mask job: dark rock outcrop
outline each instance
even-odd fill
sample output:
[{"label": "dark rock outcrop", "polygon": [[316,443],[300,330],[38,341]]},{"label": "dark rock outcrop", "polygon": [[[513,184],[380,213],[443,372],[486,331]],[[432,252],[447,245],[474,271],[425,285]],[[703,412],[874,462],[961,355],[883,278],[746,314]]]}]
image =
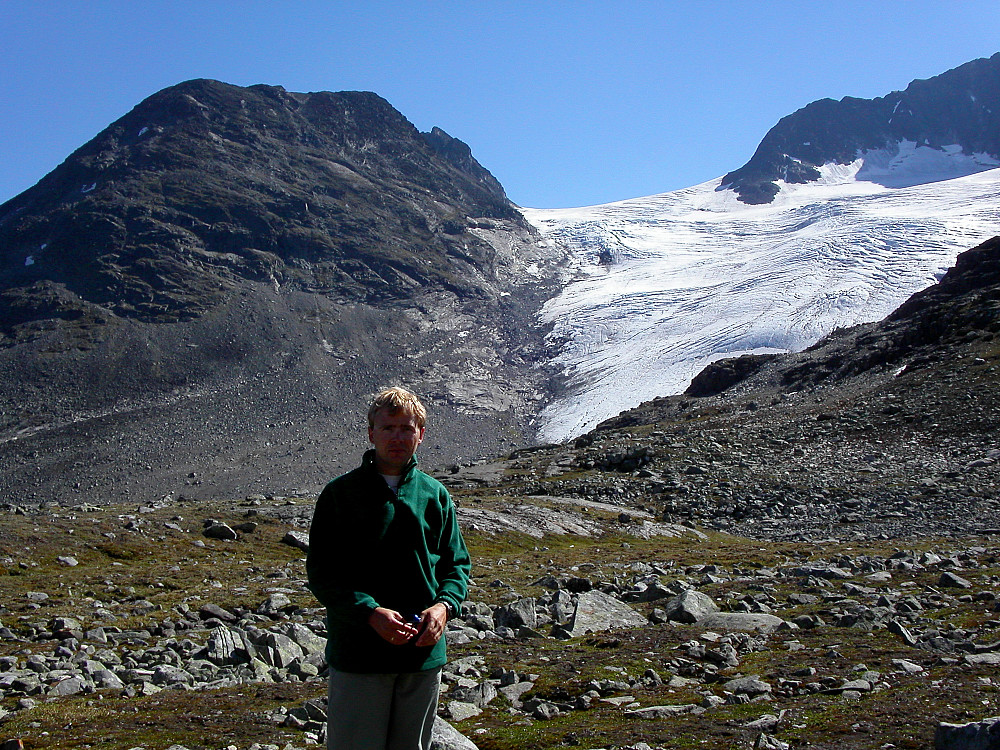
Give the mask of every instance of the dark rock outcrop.
[{"label": "dark rock outcrop", "polygon": [[849,164],[863,151],[892,148],[904,140],[936,148],[960,144],[965,154],[984,153],[995,158],[1000,157],[1000,57],[999,53],[990,58],[975,60],[933,78],[913,81],[905,90],[871,100],[847,97],[839,101],[824,99],[812,103],[779,121],[764,137],[753,156],[745,165],[725,175],[721,185],[737,192],[741,201],[752,204],[769,203],[779,190],[775,182],[804,183],[818,179],[820,166],[827,163]]}]

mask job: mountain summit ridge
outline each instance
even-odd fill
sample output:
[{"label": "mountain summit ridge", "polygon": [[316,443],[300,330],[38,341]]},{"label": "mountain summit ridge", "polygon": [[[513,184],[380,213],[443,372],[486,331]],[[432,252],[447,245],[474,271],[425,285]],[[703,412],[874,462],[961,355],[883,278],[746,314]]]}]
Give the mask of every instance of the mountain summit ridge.
[{"label": "mountain summit ridge", "polygon": [[[765,136],[747,164],[723,176],[721,188],[735,190],[741,201],[752,204],[770,203],[779,190],[778,182],[797,184],[819,180],[819,168],[825,164],[849,164],[871,152],[897,152],[900,145],[907,142],[941,151],[952,146],[960,146],[967,158],[982,154],[994,160],[1000,159],[1000,52],[991,57],[974,60],[927,80],[913,80],[906,89],[870,100],[851,97],[818,100],[783,118]],[[999,161],[989,165],[969,166],[967,173],[997,166]]]},{"label": "mountain summit ridge", "polygon": [[[358,299],[407,295],[419,284],[441,286],[465,293],[495,295],[497,286],[495,249],[469,231],[468,216],[526,227],[494,178],[442,131],[424,136],[380,96],[369,92],[291,94],[276,86],[237,87],[203,78],[179,84],[152,95],[75,152],[34,187],[0,207],[0,282],[6,288],[39,280],[54,281],[85,300],[125,316],[152,319],[189,315],[214,304],[216,275],[233,275],[332,291]],[[119,270],[130,267],[135,288],[122,300]],[[428,250],[414,262],[413,246]]]}]

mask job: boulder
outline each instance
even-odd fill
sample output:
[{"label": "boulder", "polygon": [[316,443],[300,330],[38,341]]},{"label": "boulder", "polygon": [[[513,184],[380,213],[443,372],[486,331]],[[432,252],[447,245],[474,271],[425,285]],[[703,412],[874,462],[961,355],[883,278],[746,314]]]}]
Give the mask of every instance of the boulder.
[{"label": "boulder", "polygon": [[245,663],[249,663],[255,652],[241,631],[224,627],[220,627],[213,631],[207,643],[205,657],[213,663],[220,666],[230,666]]},{"label": "boulder", "polygon": [[309,549],[309,537],[308,533],[296,531],[288,531],[281,541],[285,544],[296,548],[308,553]]},{"label": "boulder", "polygon": [[281,632],[301,647],[305,655],[325,654],[326,640],[319,636],[306,626],[299,623],[292,623],[285,627],[279,630]]},{"label": "boulder", "polygon": [[202,620],[208,620],[214,618],[226,623],[237,623],[238,617],[232,613],[212,603],[209,603],[202,606],[199,610],[199,615]]},{"label": "boulder", "polygon": [[629,716],[638,718],[653,719],[671,718],[672,717],[693,712],[699,709],[698,705],[690,704],[682,704],[678,705],[662,705],[646,707],[628,711],[625,713]]},{"label": "boulder", "polygon": [[478,750],[478,747],[446,721],[438,717],[435,721],[432,732],[431,750]]},{"label": "boulder", "polygon": [[679,622],[692,624],[701,622],[710,615],[719,612],[718,607],[710,597],[694,589],[688,589],[668,602],[664,608],[668,619]]},{"label": "boulder", "polygon": [[571,637],[578,637],[590,632],[597,632],[619,628],[640,627],[649,623],[646,618],[625,604],[599,590],[592,590],[579,595],[569,633]]},{"label": "boulder", "polygon": [[461,702],[471,704],[479,708],[484,708],[496,698],[498,694],[497,688],[491,682],[483,682],[471,687],[460,687],[454,688],[448,692],[448,697]]},{"label": "boulder", "polygon": [[761,732],[757,737],[753,745],[753,750],[789,750],[790,744],[770,735]]},{"label": "boulder", "polygon": [[257,608],[257,614],[273,617],[277,617],[281,614],[283,609],[291,605],[291,601],[286,594],[278,592],[274,592]]},{"label": "boulder", "polygon": [[934,750],[1000,750],[1000,717],[993,717],[982,721],[963,724],[941,723],[936,727]]},{"label": "boulder", "polygon": [[304,657],[302,648],[297,643],[287,636],[277,633],[268,633],[265,638],[263,646],[260,650],[260,657],[269,665],[280,668],[285,668]]},{"label": "boulder", "polygon": [[508,627],[516,631],[522,627],[533,628],[537,627],[536,600],[529,598],[524,598],[498,608],[494,613],[493,617],[496,627]]},{"label": "boulder", "polygon": [[84,692],[89,692],[89,687],[86,681],[80,677],[68,677],[55,683],[48,691],[48,695],[55,697],[64,697],[78,694]]},{"label": "boulder", "polygon": [[768,633],[790,624],[775,615],[756,613],[726,612],[714,612],[697,621],[700,626],[716,630],[735,631],[755,631]]},{"label": "boulder", "polygon": [[1000,665],[1000,652],[984,652],[986,653],[967,654],[963,657],[965,662],[972,665],[986,665],[993,666]]},{"label": "boulder", "polygon": [[215,523],[204,529],[203,534],[206,538],[230,541],[236,540],[238,536],[237,532],[228,525],[224,523]]},{"label": "boulder", "polygon": [[972,587],[971,582],[951,572],[947,571],[941,574],[938,584],[942,587],[968,589]]},{"label": "boulder", "polygon": [[755,675],[738,678],[729,681],[724,684],[724,689],[729,692],[738,695],[747,695],[752,697],[757,695],[770,694],[772,690],[771,685],[761,680],[759,676]]},{"label": "boulder", "polygon": [[162,687],[187,686],[193,685],[195,681],[194,676],[182,668],[164,664],[160,664],[153,672],[152,679],[153,684]]},{"label": "boulder", "polygon": [[446,711],[451,718],[456,721],[461,721],[479,715],[483,710],[471,703],[457,700],[451,700],[446,703]]}]

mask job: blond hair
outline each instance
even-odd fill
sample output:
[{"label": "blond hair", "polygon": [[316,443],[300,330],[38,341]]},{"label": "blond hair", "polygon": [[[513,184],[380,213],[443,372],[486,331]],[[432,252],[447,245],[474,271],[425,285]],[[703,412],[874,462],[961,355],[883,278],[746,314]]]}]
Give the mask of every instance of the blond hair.
[{"label": "blond hair", "polygon": [[418,427],[424,428],[426,419],[426,409],[416,395],[401,387],[390,387],[377,394],[372,401],[367,414],[369,428],[374,427],[375,414],[381,409],[387,409],[392,413],[399,411],[415,418]]}]

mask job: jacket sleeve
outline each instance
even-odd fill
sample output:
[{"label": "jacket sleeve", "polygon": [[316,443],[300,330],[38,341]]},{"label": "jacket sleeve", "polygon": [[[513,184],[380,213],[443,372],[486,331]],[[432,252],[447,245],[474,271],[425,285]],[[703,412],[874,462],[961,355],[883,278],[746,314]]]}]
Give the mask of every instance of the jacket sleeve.
[{"label": "jacket sleeve", "polygon": [[341,512],[341,490],[336,482],[331,482],[321,493],[317,502],[309,534],[309,547],[306,566],[307,570],[308,588],[326,608],[338,611],[343,615],[365,618],[379,605],[370,594],[350,588],[352,564],[347,558],[351,542],[343,536],[351,534],[351,525]]},{"label": "jacket sleeve", "polygon": [[461,612],[461,606],[468,594],[468,585],[471,568],[471,560],[458,524],[457,516],[454,504],[446,490],[442,488],[443,498],[445,509],[438,552],[440,558],[435,569],[437,584],[435,600],[450,603],[455,612]]}]

